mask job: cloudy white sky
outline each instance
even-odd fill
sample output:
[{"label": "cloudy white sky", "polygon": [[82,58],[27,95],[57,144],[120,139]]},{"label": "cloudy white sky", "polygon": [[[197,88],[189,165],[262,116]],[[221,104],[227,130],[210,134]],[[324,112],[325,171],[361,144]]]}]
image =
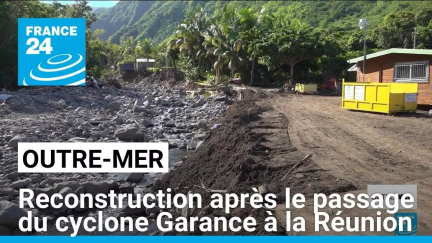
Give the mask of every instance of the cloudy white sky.
[{"label": "cloudy white sky", "polygon": [[[92,7],[111,7],[115,5],[118,1],[89,1],[89,5]],[[59,3],[64,4],[72,4],[76,1],[68,0],[70,1],[58,1]],[[43,1],[42,2],[50,3],[53,1]]]}]

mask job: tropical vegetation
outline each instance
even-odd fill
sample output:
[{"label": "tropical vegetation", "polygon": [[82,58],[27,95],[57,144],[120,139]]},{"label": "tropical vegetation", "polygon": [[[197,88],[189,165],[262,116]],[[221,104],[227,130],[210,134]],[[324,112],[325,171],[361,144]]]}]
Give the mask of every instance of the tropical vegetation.
[{"label": "tropical vegetation", "polygon": [[368,53],[389,48],[413,48],[415,39],[416,48],[432,48],[432,10],[426,2],[376,1],[310,1],[302,2],[264,1],[236,1],[232,2],[218,1],[141,1],[134,2],[120,1],[115,7],[94,13],[86,0],[78,0],[74,4],[64,5],[54,1],[50,4],[34,1],[0,1],[0,82],[0,87],[15,88],[17,72],[17,19],[23,17],[85,17],[87,21],[87,74],[99,77],[105,72],[112,72],[117,69],[119,63],[133,62],[137,58],[156,58],[156,66],[153,71],[170,68],[184,72],[187,82],[205,82],[209,84],[219,84],[233,78],[241,78],[246,85],[275,87],[296,82],[321,82],[331,76],[346,77],[348,66],[346,60],[363,54],[364,32],[357,27],[358,18],[368,18],[368,24],[366,44]]}]

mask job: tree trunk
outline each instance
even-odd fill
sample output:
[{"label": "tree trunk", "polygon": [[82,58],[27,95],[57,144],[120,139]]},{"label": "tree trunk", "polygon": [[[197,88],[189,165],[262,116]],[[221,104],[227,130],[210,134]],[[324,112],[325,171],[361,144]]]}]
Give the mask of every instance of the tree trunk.
[{"label": "tree trunk", "polygon": [[256,58],[254,58],[252,62],[251,75],[250,86],[253,86],[254,84],[254,78],[255,66]]},{"label": "tree trunk", "polygon": [[176,79],[176,62],[173,58],[174,73],[174,82],[178,81]]},{"label": "tree trunk", "polygon": [[216,68],[215,68],[216,82],[218,85],[220,82],[219,77],[219,73],[218,70],[220,69]]},{"label": "tree trunk", "polygon": [[198,65],[197,70],[198,68],[197,72],[199,73],[199,72],[201,68],[202,63],[202,59],[201,56],[198,60]]},{"label": "tree trunk", "polygon": [[294,78],[294,69],[295,63],[291,63],[290,66],[290,76],[289,85],[291,86],[293,84]]}]

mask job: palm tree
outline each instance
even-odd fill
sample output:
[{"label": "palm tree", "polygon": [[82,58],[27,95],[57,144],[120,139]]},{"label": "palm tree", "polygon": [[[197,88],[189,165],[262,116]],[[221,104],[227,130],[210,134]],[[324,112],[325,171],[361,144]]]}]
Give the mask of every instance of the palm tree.
[{"label": "palm tree", "polygon": [[257,15],[250,11],[239,11],[240,18],[242,23],[245,23],[249,30],[243,32],[243,39],[247,40],[248,46],[248,53],[252,62],[251,69],[250,85],[253,86],[254,84],[255,66],[258,61],[258,56],[263,56],[268,49],[262,44],[268,42],[265,40],[267,37],[264,33],[265,30],[273,29],[275,22],[275,17],[273,14],[266,12],[263,6],[261,10]]},{"label": "palm tree", "polygon": [[209,25],[209,19],[206,13],[198,6],[195,13],[188,17],[178,25],[176,29],[177,43],[179,47],[181,52],[191,61],[193,66],[201,67],[202,59],[204,55],[205,50],[203,44],[205,40],[204,34],[206,33]]},{"label": "palm tree", "polygon": [[188,67],[193,67],[194,73],[191,77],[191,81],[193,82],[198,79],[203,62],[206,50],[203,44],[205,40],[205,35],[210,24],[208,15],[198,6],[193,14],[191,14],[177,26],[175,34],[172,39],[168,42],[168,46],[167,51],[172,53],[173,48],[178,49],[182,56],[186,58]]},{"label": "palm tree", "polygon": [[173,64],[174,70],[174,81],[176,81],[176,75],[177,71],[176,62],[179,58],[179,52],[180,54],[178,43],[177,44],[178,40],[177,38],[172,38],[174,39],[169,40],[167,44],[167,47],[165,55],[167,59],[166,58],[168,67],[168,60],[171,60]]},{"label": "palm tree", "polygon": [[145,39],[140,41],[139,41],[135,48],[135,55],[136,53],[137,57],[142,56],[146,58],[149,58],[153,56],[154,48],[154,46],[150,39]]},{"label": "palm tree", "polygon": [[214,16],[213,23],[208,31],[207,46],[208,50],[212,51],[214,56],[217,56],[217,60],[214,65],[218,81],[220,81],[220,69],[225,60],[228,62],[228,67],[230,70],[230,77],[233,78],[234,74],[238,67],[242,66],[244,63],[244,59],[240,53],[243,43],[238,32],[241,31],[241,20],[233,9],[225,6],[223,14]]},{"label": "palm tree", "polygon": [[131,36],[124,39],[121,41],[121,45],[123,49],[122,53],[123,59],[123,61],[133,61],[135,52],[134,41],[132,36]]}]

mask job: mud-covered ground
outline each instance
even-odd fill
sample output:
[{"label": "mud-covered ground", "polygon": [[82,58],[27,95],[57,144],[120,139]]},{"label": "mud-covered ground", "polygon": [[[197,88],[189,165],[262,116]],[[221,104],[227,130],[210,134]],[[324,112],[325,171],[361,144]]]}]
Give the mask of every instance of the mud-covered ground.
[{"label": "mud-covered ground", "polygon": [[[325,171],[313,162],[313,157],[291,173],[287,175],[294,165],[301,161],[307,155],[300,151],[292,144],[288,133],[289,119],[271,106],[272,99],[263,93],[257,93],[247,90],[243,94],[243,99],[232,105],[225,115],[217,121],[222,125],[211,131],[207,140],[193,155],[189,156],[175,172],[166,175],[157,186],[161,188],[177,188],[176,192],[186,193],[190,191],[203,193],[206,203],[211,195],[202,188],[209,190],[223,190],[234,193],[253,193],[252,188],[267,187],[268,192],[276,193],[279,203],[283,203],[285,199],[285,188],[291,188],[291,193],[302,193],[308,196],[318,192],[328,194],[336,192],[343,192],[357,189],[351,183],[339,177],[334,176],[331,172]],[[284,234],[283,230],[273,233],[266,233],[263,228],[264,219],[268,216],[264,209],[254,210],[250,207],[245,209],[237,209],[225,217],[238,216],[242,218],[251,215],[255,217],[259,225],[257,231],[251,234]],[[222,212],[205,209],[204,215],[217,216]],[[251,233],[243,231],[235,233],[221,233],[242,235]],[[204,214],[199,209],[195,214]],[[198,231],[192,234],[200,234]]]},{"label": "mud-covered ground", "polygon": [[[264,185],[272,192],[278,195],[278,199],[284,200],[284,191],[286,187],[291,188],[292,193],[300,192],[310,198],[313,193],[324,193],[363,192],[370,184],[418,184],[418,198],[419,235],[431,234],[432,182],[431,176],[432,158],[432,120],[426,112],[420,111],[415,114],[403,114],[392,116],[344,110],[340,107],[340,97],[322,96],[309,96],[277,93],[253,94],[246,92],[242,101],[234,104],[220,120],[221,127],[212,131],[207,141],[174,172],[165,176],[158,186],[162,188],[170,187],[186,193],[192,191],[205,193],[206,190],[224,190],[237,193],[251,193],[253,187],[257,188]],[[263,210],[249,209],[235,210],[229,215],[243,217],[253,214],[260,224],[268,214]],[[313,156],[282,179],[295,164],[303,159],[307,155]],[[214,216],[222,214],[207,210],[194,213]],[[320,234],[309,228],[303,235]],[[352,210],[357,216],[366,215],[367,212]],[[260,225],[256,234],[267,234]],[[307,218],[309,225],[313,225],[313,215]],[[289,234],[281,229],[277,234]],[[249,234],[244,231],[232,234]]]},{"label": "mud-covered ground", "polygon": [[[417,185],[418,191],[418,209],[409,211],[418,213],[418,235],[432,235],[432,117],[428,116],[428,112],[420,110],[415,114],[401,114],[390,116],[365,112],[342,110],[340,97],[331,97],[300,95],[291,95],[281,94],[263,103],[270,105],[290,120],[288,131],[292,143],[301,153],[313,155],[313,162],[336,177],[344,179],[350,182],[359,190],[355,192],[365,192],[368,185]],[[365,212],[353,212],[359,214],[364,216]],[[305,234],[318,234],[311,231]]]}]

